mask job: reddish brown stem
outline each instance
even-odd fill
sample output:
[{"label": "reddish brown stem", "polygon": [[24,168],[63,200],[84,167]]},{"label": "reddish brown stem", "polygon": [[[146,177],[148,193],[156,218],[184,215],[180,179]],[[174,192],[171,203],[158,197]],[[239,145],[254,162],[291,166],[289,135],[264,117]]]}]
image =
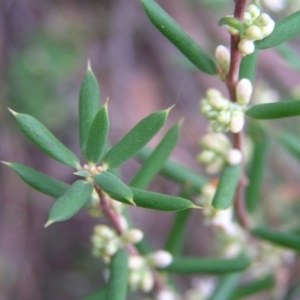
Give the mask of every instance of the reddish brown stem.
[{"label": "reddish brown stem", "polygon": [[[240,40],[239,33],[231,36],[231,47],[230,45],[231,57],[230,66],[229,70],[228,75],[225,81],[230,97],[231,101],[236,102],[236,94],[235,89],[239,79],[239,71],[242,58],[242,55],[238,48],[238,44]],[[235,210],[239,220],[242,226],[246,228],[249,226],[249,223],[244,201],[245,176],[243,171],[242,173],[242,177],[240,181],[236,192],[235,199]],[[235,0],[234,17],[242,21],[244,12],[247,5],[247,0]],[[234,148],[238,149],[242,152],[242,147],[243,133],[241,132],[233,135]]]}]

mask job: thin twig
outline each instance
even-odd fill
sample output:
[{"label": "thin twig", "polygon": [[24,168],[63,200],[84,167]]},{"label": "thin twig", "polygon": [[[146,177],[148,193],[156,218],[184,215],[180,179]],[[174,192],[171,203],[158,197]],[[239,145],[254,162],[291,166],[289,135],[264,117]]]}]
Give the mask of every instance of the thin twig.
[{"label": "thin twig", "polygon": [[[238,48],[238,44],[240,40],[239,34],[231,35],[231,44],[230,48],[231,54],[230,66],[229,70],[228,75],[225,81],[230,97],[231,101],[236,102],[236,95],[235,88],[238,82],[239,78],[239,71],[242,58],[242,55]],[[244,200],[245,180],[244,170],[236,192],[235,199],[235,210],[239,220],[242,226],[246,228],[249,227],[249,222],[246,209]],[[247,4],[247,0],[235,0],[234,17],[242,21],[243,17]],[[243,132],[233,134],[234,148],[239,149],[242,153]]]}]

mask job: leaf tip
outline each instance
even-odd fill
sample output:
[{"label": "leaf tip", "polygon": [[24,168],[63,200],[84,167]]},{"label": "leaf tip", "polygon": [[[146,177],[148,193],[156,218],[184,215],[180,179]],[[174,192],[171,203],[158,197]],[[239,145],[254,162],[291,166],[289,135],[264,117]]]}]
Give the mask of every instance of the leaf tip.
[{"label": "leaf tip", "polygon": [[198,206],[194,204],[192,204],[190,208],[201,209],[203,209],[203,207]]},{"label": "leaf tip", "polygon": [[9,108],[7,109],[15,116],[19,115],[18,114],[18,113]]},{"label": "leaf tip", "polygon": [[176,104],[177,103],[174,104],[167,109],[165,111],[168,116],[169,113],[173,108]]},{"label": "leaf tip", "polygon": [[87,71],[88,71],[92,72],[91,63],[90,64],[90,59],[88,59],[87,66]]},{"label": "leaf tip", "polygon": [[49,219],[44,226],[44,228],[45,228],[54,223],[56,221]]},{"label": "leaf tip", "polygon": [[9,162],[4,161],[0,161],[1,163],[6,165],[10,167],[11,165],[11,163]]},{"label": "leaf tip", "polygon": [[181,129],[183,123],[185,119],[183,116],[179,121],[178,124],[178,125]]}]

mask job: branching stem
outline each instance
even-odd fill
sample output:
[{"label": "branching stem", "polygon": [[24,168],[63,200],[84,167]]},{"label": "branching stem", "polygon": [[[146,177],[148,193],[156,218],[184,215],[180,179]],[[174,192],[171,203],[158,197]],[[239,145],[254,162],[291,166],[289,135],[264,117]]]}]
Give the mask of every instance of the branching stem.
[{"label": "branching stem", "polygon": [[[239,71],[242,58],[242,55],[238,48],[238,44],[240,40],[239,34],[231,35],[231,44],[230,48],[231,54],[230,66],[229,70],[228,75],[225,81],[230,97],[231,101],[236,102],[236,95],[235,88],[238,82],[239,78]],[[242,172],[242,177],[240,181],[236,192],[235,201],[235,210],[239,220],[242,226],[246,228],[249,226],[249,222],[245,206],[244,197],[245,183],[245,179],[244,172]],[[234,17],[242,21],[243,17],[247,4],[247,0],[235,0]],[[234,148],[239,149],[242,153],[242,148],[243,132],[240,132],[233,135]]]}]

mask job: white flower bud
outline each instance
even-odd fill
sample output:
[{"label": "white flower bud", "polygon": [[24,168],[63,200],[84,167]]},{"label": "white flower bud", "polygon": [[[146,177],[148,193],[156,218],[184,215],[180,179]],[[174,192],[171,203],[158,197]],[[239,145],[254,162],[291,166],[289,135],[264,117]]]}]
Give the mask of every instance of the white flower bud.
[{"label": "white flower bud", "polygon": [[242,154],[240,150],[236,149],[233,149],[229,150],[226,156],[226,160],[228,164],[232,165],[236,165],[241,163],[242,159]]},{"label": "white flower bud", "polygon": [[212,107],[219,111],[226,109],[228,106],[228,100],[224,98],[220,97],[212,98],[209,99],[209,103],[210,103]]},{"label": "white flower bud", "polygon": [[140,286],[141,290],[145,292],[150,292],[152,289],[154,285],[154,280],[152,275],[150,271],[146,271],[147,272],[144,272],[142,280],[141,278]]},{"label": "white flower bud", "polygon": [[210,98],[217,98],[222,97],[222,96],[221,92],[216,89],[211,88],[209,89],[208,89],[206,93],[206,97],[208,100],[208,102]]},{"label": "white flower bud", "polygon": [[233,27],[231,27],[227,25],[225,25],[226,30],[232,35],[235,35],[239,33],[239,31]]},{"label": "white flower bud", "polygon": [[142,257],[138,255],[134,255],[129,257],[128,266],[130,270],[139,270],[143,267],[145,266],[145,259]]},{"label": "white flower bud", "polygon": [[220,157],[217,157],[211,164],[207,165],[206,169],[205,169],[208,174],[214,174],[220,172],[224,166],[224,159]]},{"label": "white flower bud", "polygon": [[139,271],[131,271],[129,272],[128,281],[129,285],[132,290],[136,290],[137,289],[141,279],[141,275]]},{"label": "white flower bud", "polygon": [[262,13],[256,20],[255,23],[259,26],[266,26],[272,21],[271,17],[267,14],[266,13]]},{"label": "white flower bud", "polygon": [[223,45],[219,45],[216,49],[215,52],[215,56],[221,67],[225,69],[228,69],[230,62],[230,53],[228,49],[224,46]]},{"label": "white flower bud", "polygon": [[115,254],[119,248],[119,242],[117,241],[112,241],[107,244],[106,245],[104,250],[107,255],[111,256]]},{"label": "white flower bud", "polygon": [[243,112],[239,110],[234,110],[231,116],[230,127],[231,132],[236,133],[240,132],[242,129],[244,125],[244,114]]},{"label": "white flower bud", "polygon": [[271,19],[267,26],[261,27],[261,30],[263,37],[264,38],[271,34],[273,31],[275,26],[275,22],[272,20]]},{"label": "white flower bud", "polygon": [[248,6],[247,11],[248,12],[250,13],[253,19],[254,19],[258,18],[260,14],[260,10],[256,5],[252,4]]},{"label": "white flower bud", "polygon": [[228,131],[229,129],[228,125],[221,124],[218,122],[212,122],[211,125],[212,123],[212,128],[215,133],[223,133]]},{"label": "white flower bud", "polygon": [[211,105],[210,105],[206,99],[204,101],[203,99],[200,103],[200,109],[202,114],[206,116],[208,112],[210,112],[212,109]]},{"label": "white flower bud", "polygon": [[215,157],[215,153],[212,151],[209,150],[205,150],[203,151],[197,156],[197,160],[201,163],[206,164],[210,163]]},{"label": "white flower bud", "polygon": [[162,290],[157,294],[156,299],[157,300],[176,300],[177,298],[175,294],[174,296],[174,293],[168,290]]},{"label": "white flower bud", "polygon": [[205,198],[210,199],[212,200],[214,196],[216,191],[216,187],[214,185],[210,184],[206,184],[206,186],[205,184],[201,190],[201,193]]},{"label": "white flower bud", "polygon": [[96,227],[95,225],[94,232],[95,234],[104,238],[108,239],[112,238],[116,236],[116,232],[107,226],[105,225],[97,225]]},{"label": "white flower bud", "polygon": [[119,220],[120,226],[124,232],[127,231],[128,227],[128,222],[126,218],[122,215],[117,215],[119,216]]},{"label": "white flower bud", "polygon": [[253,41],[258,40],[262,38],[262,33],[260,27],[259,27],[255,25],[252,25],[245,30],[245,35],[246,39],[251,40]]},{"label": "white flower bud", "polygon": [[229,123],[230,121],[231,115],[229,111],[222,111],[218,114],[217,121],[220,123],[225,125]]},{"label": "white flower bud", "polygon": [[166,267],[171,264],[171,263],[173,259],[172,255],[168,252],[164,250],[159,250],[153,253],[148,256],[148,261],[149,263],[154,265],[154,266],[162,268]]},{"label": "white flower bud", "polygon": [[251,14],[249,12],[245,12],[243,18],[243,24],[248,27],[248,26],[252,25],[252,21],[253,22]]},{"label": "white flower bud", "polygon": [[254,52],[255,48],[255,46],[253,42],[253,41],[245,39],[241,39],[238,45],[238,47],[241,53],[245,55],[248,55]]},{"label": "white flower bud", "polygon": [[144,236],[142,231],[138,229],[130,229],[125,235],[126,242],[127,240],[129,243],[133,243],[134,244],[139,242],[143,239],[143,235]]},{"label": "white flower bud", "polygon": [[244,105],[249,104],[252,93],[253,90],[251,81],[249,79],[243,78],[245,79],[241,79],[236,86],[236,93],[237,101],[240,105]]}]

